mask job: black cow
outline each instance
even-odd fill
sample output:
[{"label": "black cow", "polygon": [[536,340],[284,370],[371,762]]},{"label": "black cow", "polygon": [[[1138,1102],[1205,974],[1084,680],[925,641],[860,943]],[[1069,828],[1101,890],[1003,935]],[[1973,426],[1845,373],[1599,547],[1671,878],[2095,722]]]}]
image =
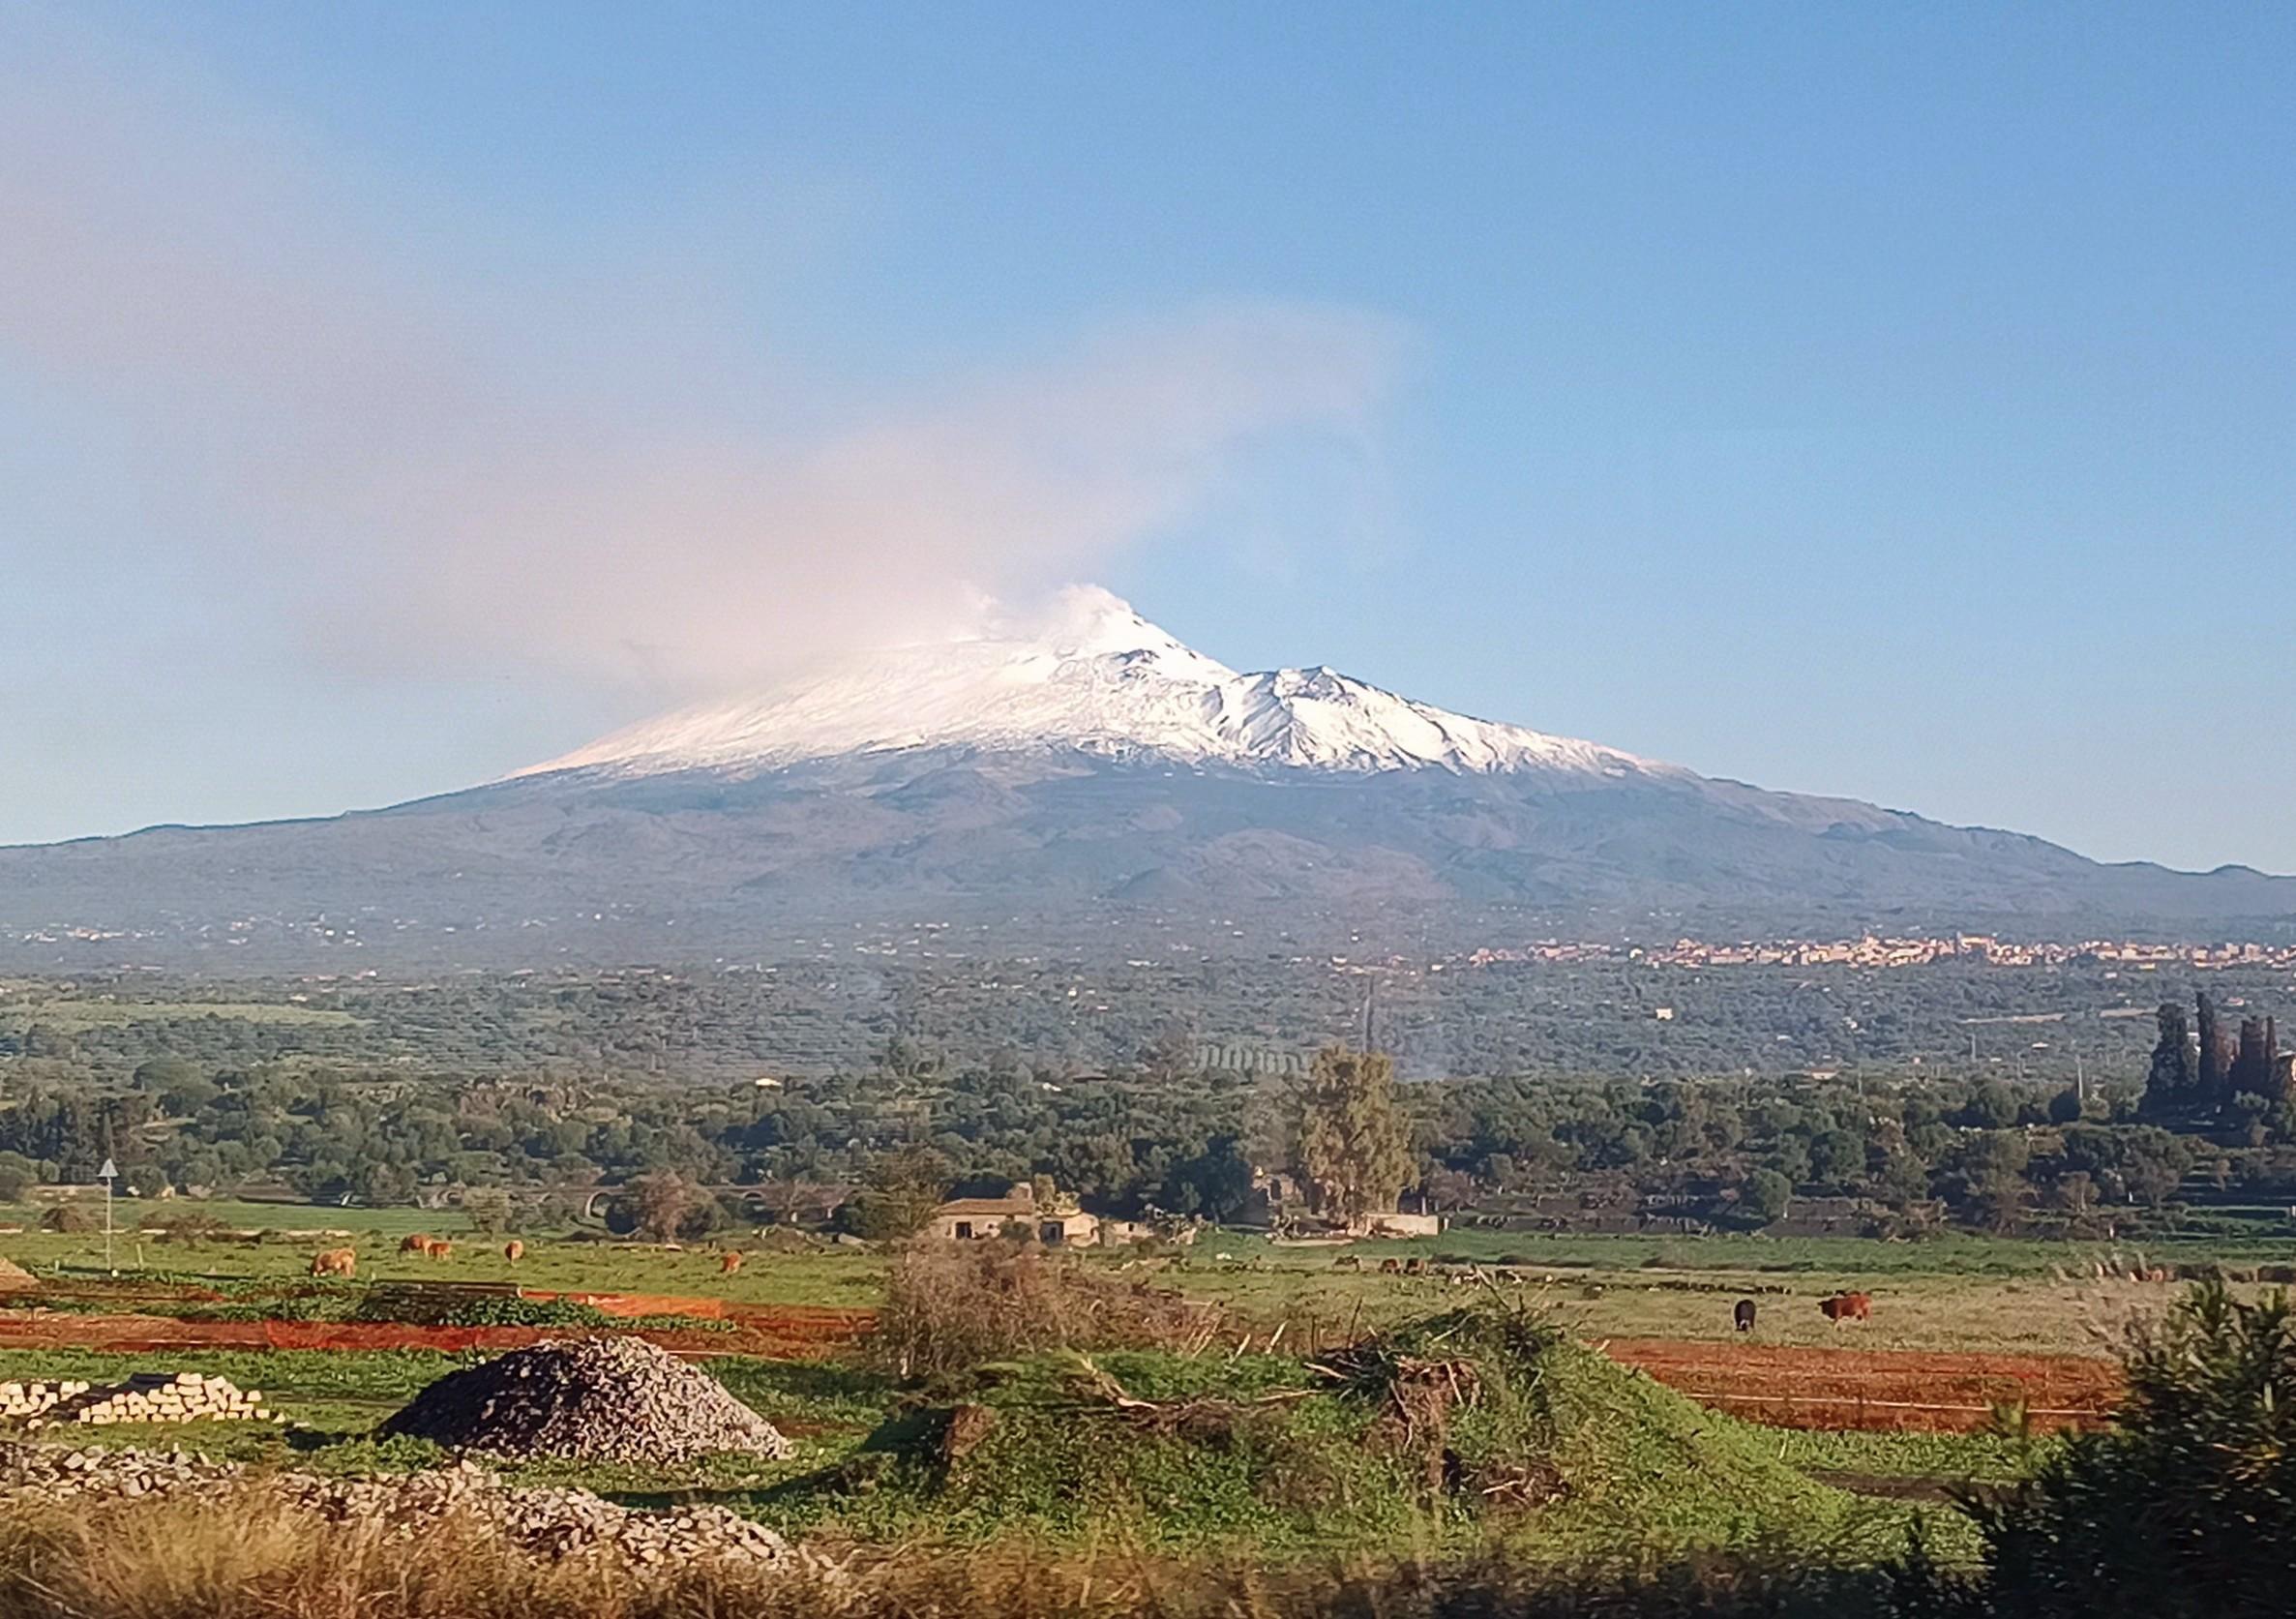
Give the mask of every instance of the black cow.
[{"label": "black cow", "polygon": [[1743,1334],[1753,1332],[1756,1321],[1756,1305],[1753,1300],[1747,1299],[1737,1302],[1734,1311],[1734,1320],[1736,1331]]}]

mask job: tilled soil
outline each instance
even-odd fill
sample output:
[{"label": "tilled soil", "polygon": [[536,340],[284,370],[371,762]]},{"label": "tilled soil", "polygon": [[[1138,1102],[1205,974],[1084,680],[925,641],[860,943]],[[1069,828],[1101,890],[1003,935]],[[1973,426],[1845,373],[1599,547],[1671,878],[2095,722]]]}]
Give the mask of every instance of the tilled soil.
[{"label": "tilled soil", "polygon": [[[0,1311],[0,1349],[89,1348],[128,1353],[160,1353],[205,1348],[264,1349],[504,1351],[568,1335],[567,1328],[427,1326],[403,1323],[247,1322],[192,1321],[150,1314],[56,1314],[29,1311]],[[725,1305],[719,1317],[725,1328],[645,1329],[633,1334],[685,1355],[736,1354],[764,1359],[803,1359],[820,1356],[857,1341],[875,1323],[875,1311],[825,1307]]]},{"label": "tilled soil", "polygon": [[1836,1431],[1975,1431],[1993,1423],[1997,1406],[2021,1401],[2033,1428],[2043,1431],[2102,1424],[2121,1394],[2120,1370],[2113,1361],[2091,1358],[1840,1349],[1731,1342],[1620,1338],[1604,1345],[1608,1355],[1704,1403],[1768,1425]]}]

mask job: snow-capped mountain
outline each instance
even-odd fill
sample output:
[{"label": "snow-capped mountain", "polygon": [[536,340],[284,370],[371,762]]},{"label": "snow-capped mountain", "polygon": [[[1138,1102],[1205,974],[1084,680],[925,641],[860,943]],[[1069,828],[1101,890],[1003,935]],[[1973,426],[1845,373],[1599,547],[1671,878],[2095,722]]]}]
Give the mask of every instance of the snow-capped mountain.
[{"label": "snow-capped mountain", "polygon": [[1183,645],[1104,589],[1074,586],[1039,620],[964,639],[857,655],[741,701],[698,705],[641,724],[519,774],[585,770],[627,776],[693,770],[754,771],[849,755],[955,747],[1000,753],[1065,749],[1113,760],[1145,756],[1189,764],[1371,771],[1429,768],[1470,773],[1533,769],[1607,777],[1687,774],[1610,748],[1448,712],[1321,667],[1241,674]]},{"label": "snow-capped mountain", "polygon": [[1078,962],[1161,953],[1422,950],[1534,938],[2038,929],[2087,937],[2151,928],[2218,938],[2282,937],[2296,922],[2296,879],[2098,863],[2032,836],[1942,824],[1856,800],[1774,792],[1419,704],[1324,668],[1242,674],[1188,648],[1103,591],[1074,590],[1042,619],[952,642],[858,655],[750,698],[670,714],[509,778],[460,793],[321,821],[185,829],[0,853],[0,968],[175,964],[212,971],[772,959],[804,941],[893,939],[925,954],[1058,951]]}]

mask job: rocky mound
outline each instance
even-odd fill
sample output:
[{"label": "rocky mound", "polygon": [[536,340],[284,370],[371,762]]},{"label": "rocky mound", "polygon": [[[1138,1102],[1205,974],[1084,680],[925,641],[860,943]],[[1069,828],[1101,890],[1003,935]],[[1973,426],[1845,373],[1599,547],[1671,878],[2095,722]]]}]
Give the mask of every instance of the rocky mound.
[{"label": "rocky mound", "polygon": [[3,1256],[0,1256],[0,1295],[34,1291],[41,1285],[34,1276]]},{"label": "rocky mound", "polygon": [[0,1511],[13,1502],[139,1499],[182,1494],[209,1498],[227,1488],[254,1489],[329,1520],[383,1525],[390,1534],[412,1539],[450,1517],[472,1522],[545,1560],[595,1555],[641,1568],[668,1569],[695,1561],[716,1560],[786,1569],[793,1566],[793,1552],[781,1536],[724,1508],[694,1504],[662,1514],[630,1510],[580,1488],[512,1487],[473,1464],[396,1477],[332,1478],[297,1473],[256,1474],[231,1462],[208,1460],[178,1451],[78,1451],[47,1446],[0,1445]]},{"label": "rocky mound", "polygon": [[381,1435],[420,1437],[448,1447],[517,1458],[556,1457],[675,1465],[727,1452],[778,1459],[790,1454],[790,1442],[711,1378],[656,1346],[635,1337],[598,1337],[542,1342],[439,1379],[382,1425]]}]

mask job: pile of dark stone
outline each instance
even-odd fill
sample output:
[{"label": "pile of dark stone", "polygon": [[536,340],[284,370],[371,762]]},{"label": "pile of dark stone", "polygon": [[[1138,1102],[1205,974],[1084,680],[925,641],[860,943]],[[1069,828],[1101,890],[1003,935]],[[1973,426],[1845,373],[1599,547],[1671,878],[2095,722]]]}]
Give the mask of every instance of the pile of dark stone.
[{"label": "pile of dark stone", "polygon": [[449,1521],[503,1538],[536,1557],[552,1560],[594,1556],[644,1571],[710,1560],[783,1571],[795,1567],[795,1552],[774,1532],[720,1507],[693,1504],[659,1513],[631,1510],[576,1487],[515,1487],[471,1462],[409,1475],[333,1478],[298,1473],[250,1473],[237,1463],[208,1459],[182,1452],[76,1450],[38,1445],[0,1445],[0,1512],[20,1501],[123,1500],[186,1495],[216,1501],[234,1489],[255,1490],[332,1521],[379,1526],[387,1535],[413,1540]]},{"label": "pile of dark stone", "polygon": [[674,1465],[728,1453],[777,1459],[791,1454],[790,1442],[713,1379],[653,1344],[632,1337],[600,1336],[541,1342],[449,1375],[430,1385],[378,1430],[381,1435],[423,1438],[446,1447],[519,1459],[543,1457]]}]

